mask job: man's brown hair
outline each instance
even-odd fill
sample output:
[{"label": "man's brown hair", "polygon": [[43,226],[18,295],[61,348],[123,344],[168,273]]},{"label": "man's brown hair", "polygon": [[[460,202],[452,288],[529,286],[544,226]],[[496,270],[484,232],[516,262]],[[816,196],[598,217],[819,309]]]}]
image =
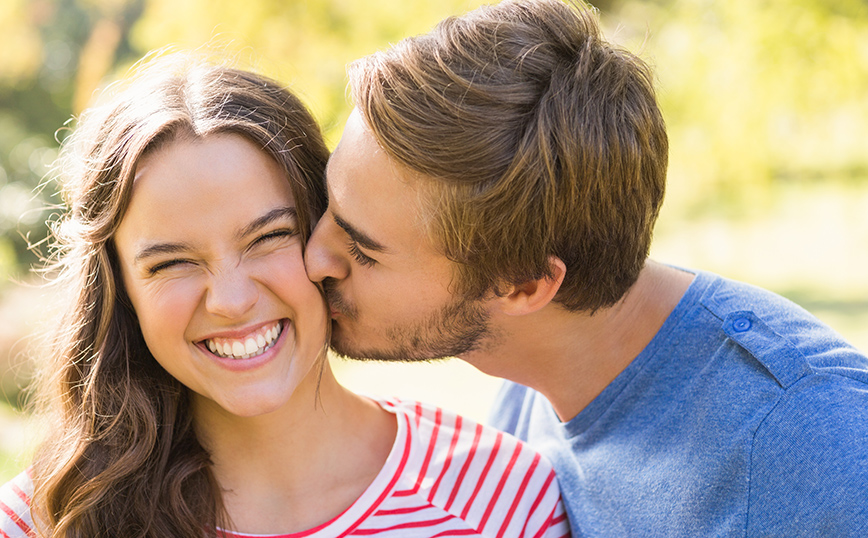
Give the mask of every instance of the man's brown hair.
[{"label": "man's brown hair", "polygon": [[656,102],[651,71],[641,59],[604,41],[593,9],[556,0],[511,0],[444,20],[430,33],[406,39],[391,48],[356,61],[348,69],[354,102],[381,146],[394,160],[432,180],[432,234],[447,256],[460,264],[459,293],[476,298],[505,284],[516,284],[552,275],[548,256],[557,256],[566,264],[566,276],[555,301],[571,311],[591,311],[616,303],[635,281],[648,255],[653,226],[664,194],[668,146],[664,122]]}]

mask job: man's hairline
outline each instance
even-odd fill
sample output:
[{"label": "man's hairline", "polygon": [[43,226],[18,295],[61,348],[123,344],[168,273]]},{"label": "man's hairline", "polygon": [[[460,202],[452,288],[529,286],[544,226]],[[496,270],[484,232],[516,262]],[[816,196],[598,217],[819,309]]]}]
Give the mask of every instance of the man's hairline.
[{"label": "man's hairline", "polygon": [[[383,143],[369,124],[364,112],[358,107],[354,107],[354,111],[361,119],[363,127],[376,143],[377,150],[383,153],[399,181],[410,187],[416,194],[416,215],[424,217],[421,225],[433,249],[441,255],[445,255],[439,233],[434,224],[437,220],[435,215],[439,213],[438,205],[434,200],[444,189],[439,178],[426,174],[399,161],[385,148]],[[335,211],[330,193],[329,172],[333,158],[341,143],[331,154],[324,168],[324,180],[328,202],[328,211],[331,215],[333,222],[341,228],[355,241],[367,249],[387,254],[392,251],[385,245],[373,238]]]}]

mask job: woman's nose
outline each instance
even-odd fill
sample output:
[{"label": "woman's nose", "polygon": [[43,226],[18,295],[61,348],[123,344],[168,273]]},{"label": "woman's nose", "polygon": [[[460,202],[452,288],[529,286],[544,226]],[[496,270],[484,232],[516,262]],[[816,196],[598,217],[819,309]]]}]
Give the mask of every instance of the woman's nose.
[{"label": "woman's nose", "polygon": [[237,319],[242,317],[253,308],[259,298],[259,290],[254,280],[239,267],[213,275],[205,301],[206,309],[212,314],[229,319]]}]

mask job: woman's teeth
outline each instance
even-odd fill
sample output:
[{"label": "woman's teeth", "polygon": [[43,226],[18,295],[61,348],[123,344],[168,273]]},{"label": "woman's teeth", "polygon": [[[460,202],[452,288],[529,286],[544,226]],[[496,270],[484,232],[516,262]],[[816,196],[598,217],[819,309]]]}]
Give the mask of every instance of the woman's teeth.
[{"label": "woman's teeth", "polygon": [[282,323],[278,322],[270,326],[263,327],[251,334],[241,339],[215,338],[206,340],[205,343],[209,350],[216,355],[223,358],[236,359],[246,359],[260,355],[270,348],[279,336],[282,330]]}]

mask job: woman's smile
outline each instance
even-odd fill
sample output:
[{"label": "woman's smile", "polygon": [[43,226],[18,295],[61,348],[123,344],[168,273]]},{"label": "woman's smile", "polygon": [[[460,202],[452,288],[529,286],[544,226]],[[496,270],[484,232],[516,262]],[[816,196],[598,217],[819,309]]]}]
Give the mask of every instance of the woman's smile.
[{"label": "woman's smile", "polygon": [[284,321],[277,321],[269,324],[265,324],[241,337],[233,336],[221,337],[217,336],[206,339],[202,342],[210,352],[221,358],[240,360],[247,359],[259,356],[272,347],[283,331]]}]

